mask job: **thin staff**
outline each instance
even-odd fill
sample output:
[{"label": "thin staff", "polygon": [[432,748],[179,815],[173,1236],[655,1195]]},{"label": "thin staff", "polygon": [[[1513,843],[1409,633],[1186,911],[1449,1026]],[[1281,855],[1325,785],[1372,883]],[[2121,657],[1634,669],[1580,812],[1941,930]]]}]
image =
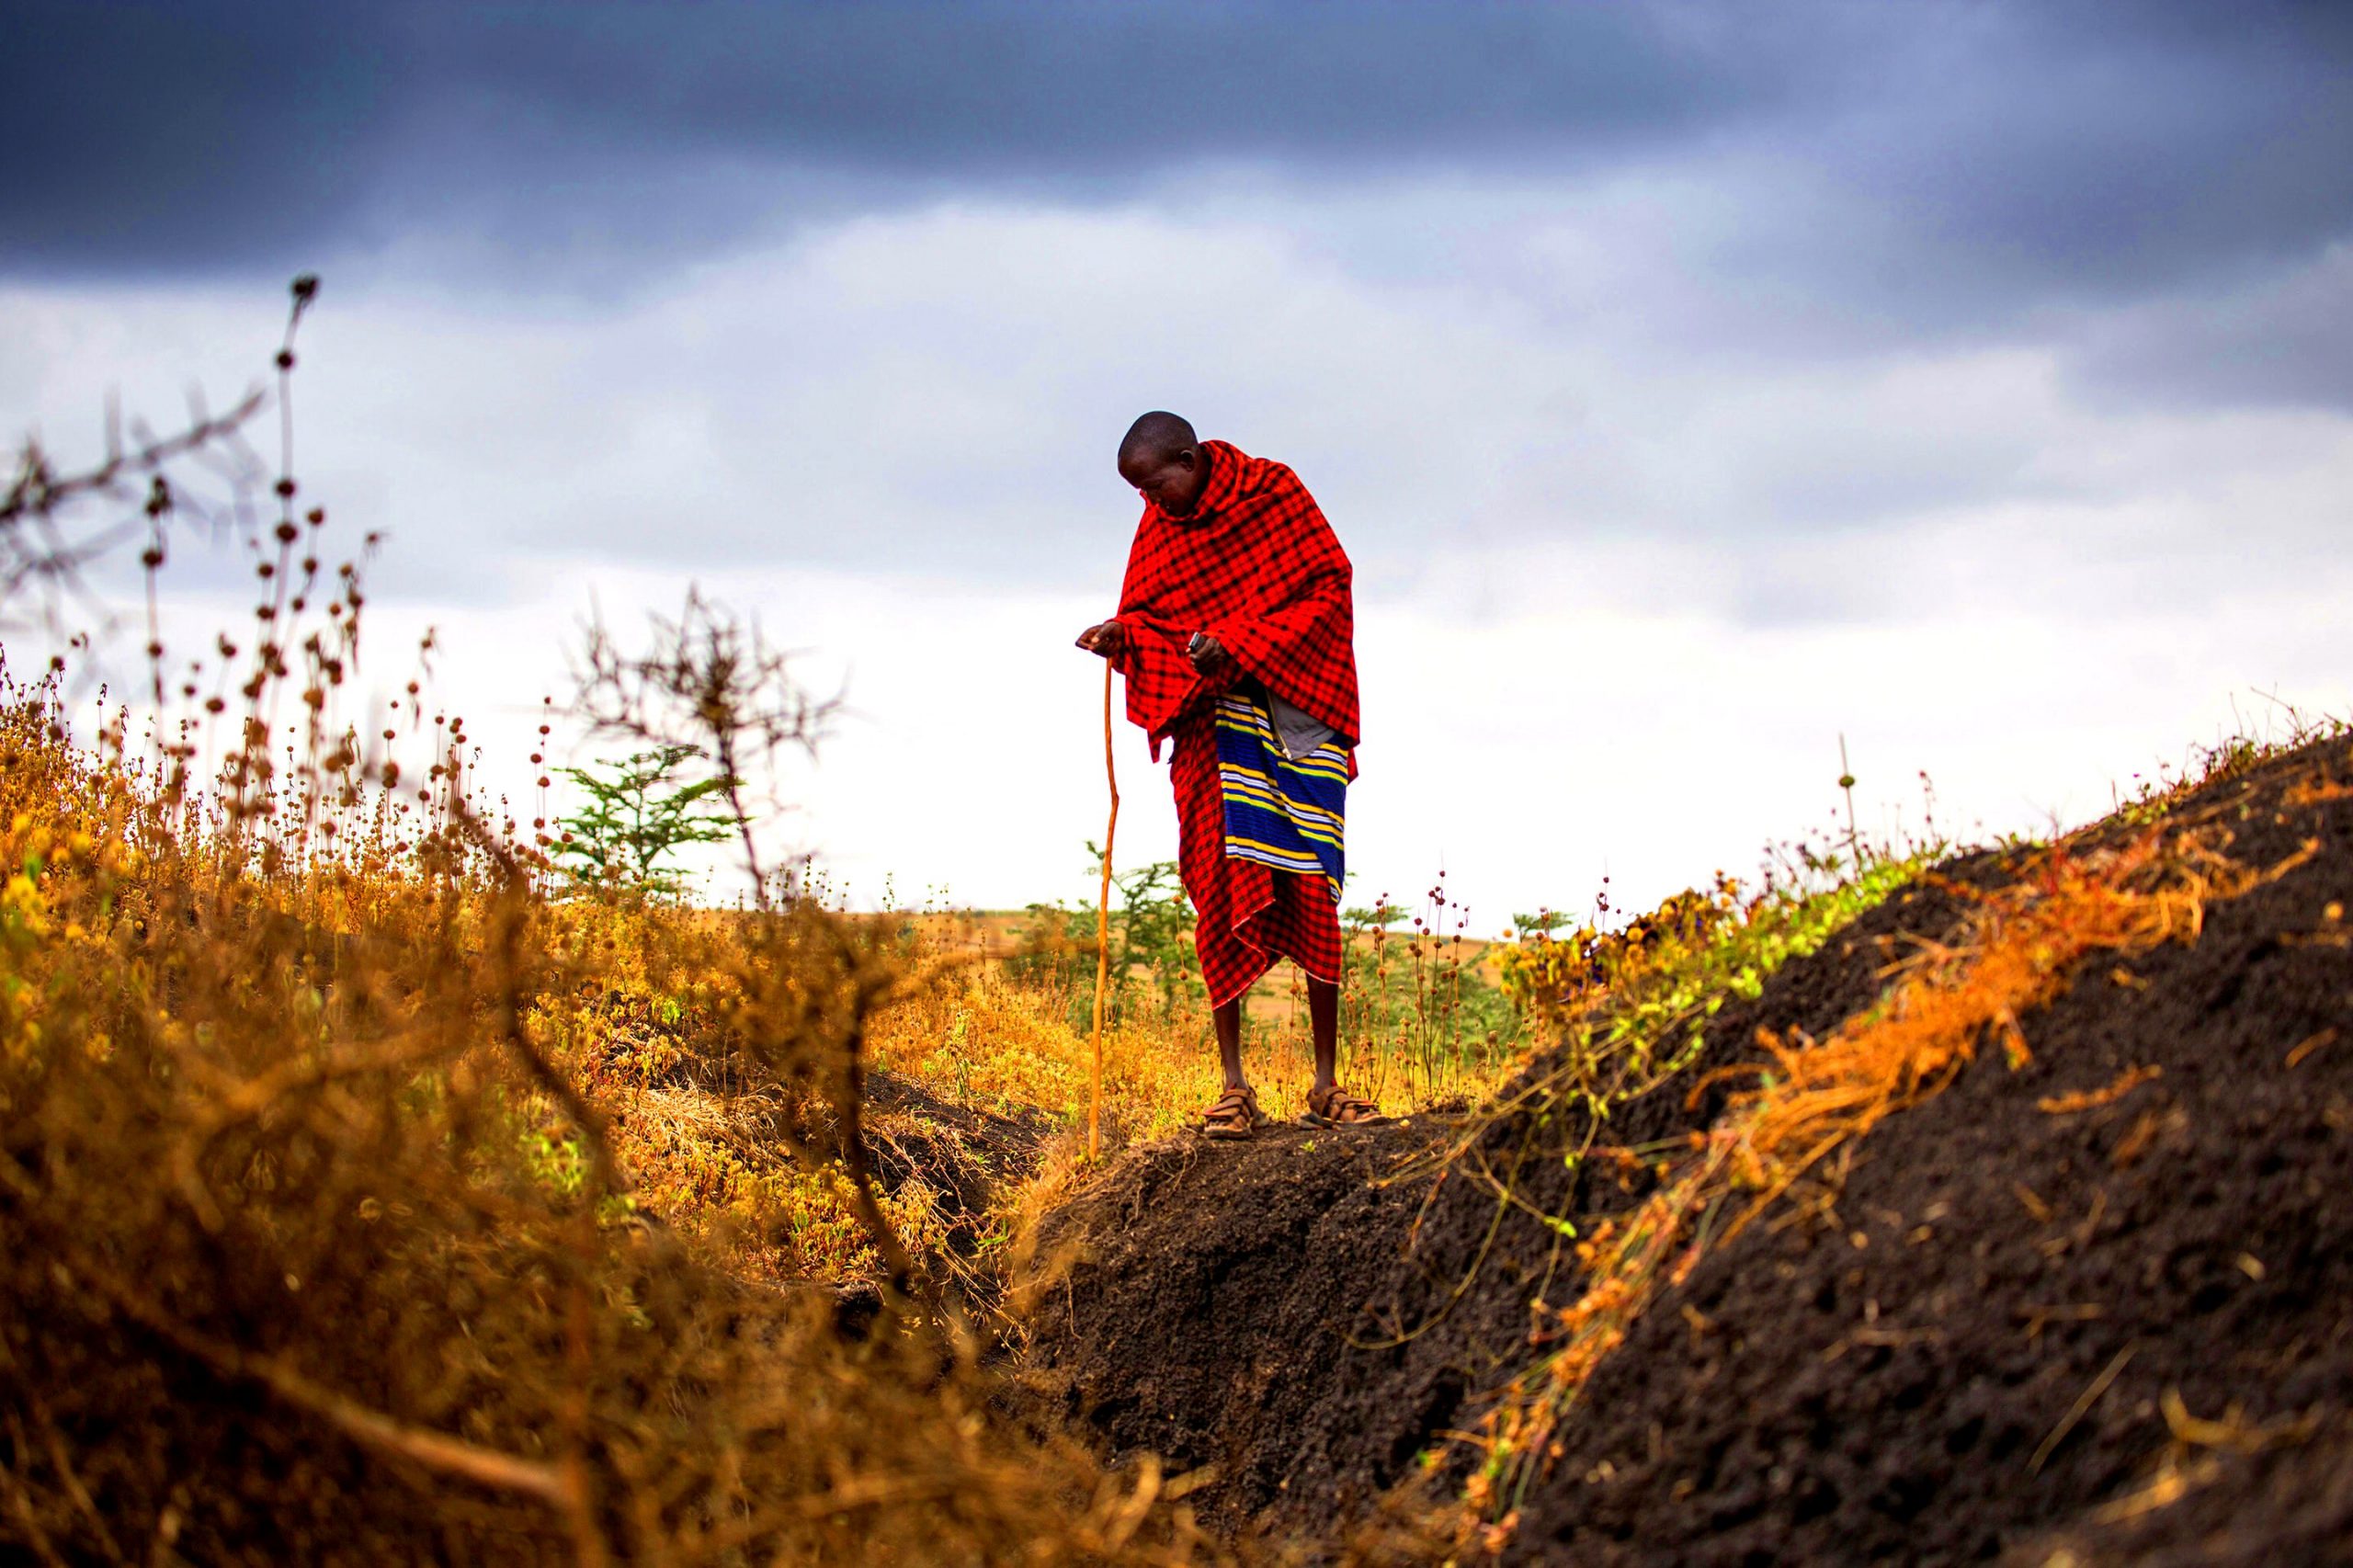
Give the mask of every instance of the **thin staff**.
[{"label": "thin staff", "polygon": [[1088,1127],[1088,1158],[1091,1164],[1099,1158],[1099,1115],[1102,1095],[1103,1034],[1105,998],[1108,978],[1108,913],[1112,874],[1112,853],[1120,804],[1113,744],[1113,666],[1107,661],[1105,668],[1103,710],[1104,751],[1109,796],[1109,812],[1101,857],[1101,887],[1098,905],[1097,963],[1093,1017],[1093,1046]]}]

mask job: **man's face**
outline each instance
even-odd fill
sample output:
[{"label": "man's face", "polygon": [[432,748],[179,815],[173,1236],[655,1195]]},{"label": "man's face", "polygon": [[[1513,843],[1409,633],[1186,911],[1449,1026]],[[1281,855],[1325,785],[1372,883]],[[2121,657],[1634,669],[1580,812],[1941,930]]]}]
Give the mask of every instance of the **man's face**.
[{"label": "man's face", "polygon": [[1198,447],[1188,446],[1171,452],[1137,454],[1120,462],[1120,476],[1145,498],[1171,517],[1188,517],[1197,505],[1207,476],[1206,463]]}]

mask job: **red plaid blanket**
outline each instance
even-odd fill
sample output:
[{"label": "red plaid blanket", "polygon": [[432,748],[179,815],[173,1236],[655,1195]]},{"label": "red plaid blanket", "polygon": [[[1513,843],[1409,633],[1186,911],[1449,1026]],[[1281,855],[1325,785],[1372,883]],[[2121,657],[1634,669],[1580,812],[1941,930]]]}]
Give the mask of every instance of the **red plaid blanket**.
[{"label": "red plaid blanket", "polygon": [[1212,636],[1268,689],[1337,731],[1337,741],[1352,752],[1359,738],[1358,690],[1354,655],[1350,562],[1311,494],[1286,465],[1248,456],[1227,442],[1207,441],[1209,474],[1192,516],[1176,520],[1148,503],[1132,544],[1118,611],[1125,645],[1115,663],[1125,677],[1127,714],[1150,735],[1154,757],[1180,719],[1203,710],[1233,677],[1213,682],[1197,676],[1185,649],[1195,632]]}]

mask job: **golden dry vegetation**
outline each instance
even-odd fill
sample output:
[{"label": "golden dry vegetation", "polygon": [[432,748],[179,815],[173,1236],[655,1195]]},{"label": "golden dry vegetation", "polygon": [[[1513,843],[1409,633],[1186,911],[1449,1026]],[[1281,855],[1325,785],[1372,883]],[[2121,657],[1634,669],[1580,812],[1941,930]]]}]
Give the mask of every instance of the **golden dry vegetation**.
[{"label": "golden dry vegetation", "polygon": [[[1182,1558],[1208,1551],[1145,1469],[1108,1475],[1068,1440],[1028,1428],[992,1403],[1000,1273],[1019,1221],[1081,1173],[1088,1051],[1065,983],[971,961],[894,916],[853,916],[789,895],[765,909],[714,911],[654,901],[567,895],[531,849],[487,825],[444,758],[419,798],[362,777],[339,739],[264,778],[252,754],[201,784],[173,754],[142,754],[121,721],[86,744],[70,732],[56,674],[0,700],[0,921],[5,921],[0,1213],[8,1227],[9,1534],[57,1560],[149,1554],[157,1540],[191,1560],[511,1555],[723,1561],[847,1555]],[[1214,1059],[1189,1015],[1135,1006],[1105,1040],[1111,1143],[1167,1134],[1214,1093]],[[1016,1115],[1034,1145],[1010,1165],[943,1107]],[[1307,1073],[1299,1028],[1260,1029],[1277,1105]],[[922,1084],[915,1104],[876,1109],[875,1073]],[[945,1202],[976,1168],[987,1181],[984,1212]],[[892,1151],[914,1153],[887,1181],[875,1162]],[[1459,1072],[1424,1087],[1476,1088]]]}]

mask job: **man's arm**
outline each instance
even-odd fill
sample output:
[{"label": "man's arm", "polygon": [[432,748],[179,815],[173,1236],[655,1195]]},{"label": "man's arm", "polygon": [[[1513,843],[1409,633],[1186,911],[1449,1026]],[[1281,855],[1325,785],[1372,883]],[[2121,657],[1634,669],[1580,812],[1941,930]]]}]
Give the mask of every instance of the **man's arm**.
[{"label": "man's arm", "polygon": [[[1197,674],[1212,679],[1233,662],[1233,656],[1215,637],[1205,633],[1195,633],[1185,651]],[[1124,651],[1126,643],[1124,628],[1114,619],[1087,628],[1075,639],[1077,647],[1108,658],[1116,658]]]}]

